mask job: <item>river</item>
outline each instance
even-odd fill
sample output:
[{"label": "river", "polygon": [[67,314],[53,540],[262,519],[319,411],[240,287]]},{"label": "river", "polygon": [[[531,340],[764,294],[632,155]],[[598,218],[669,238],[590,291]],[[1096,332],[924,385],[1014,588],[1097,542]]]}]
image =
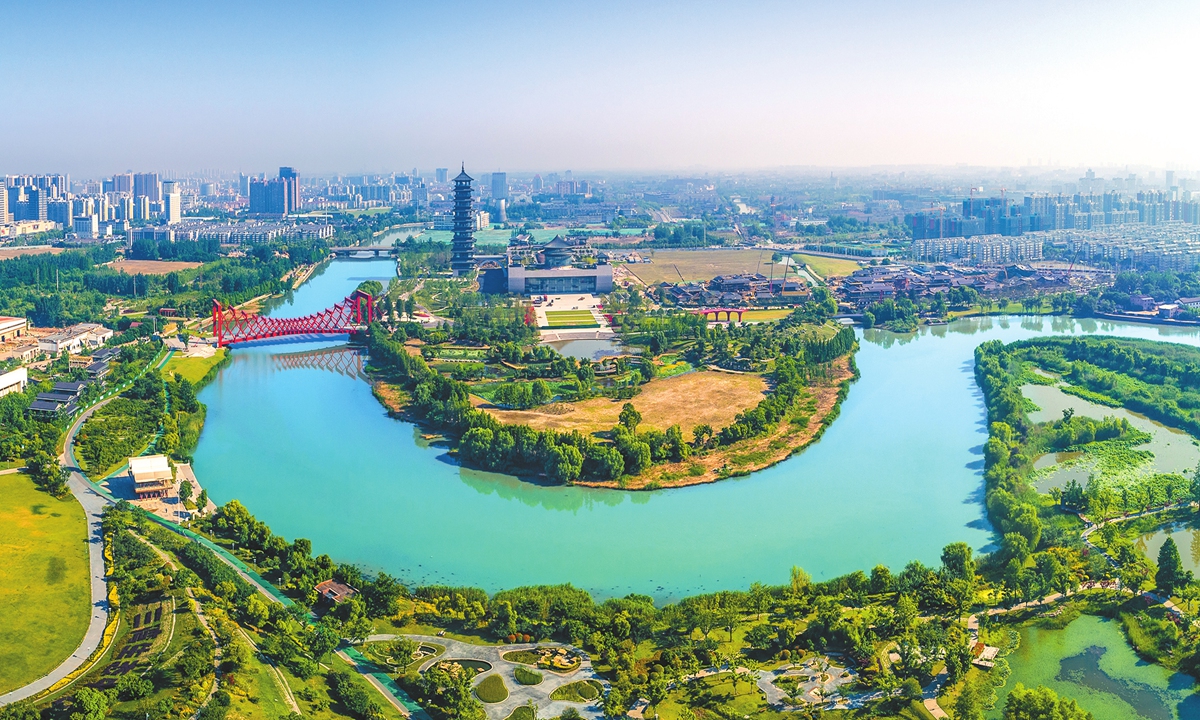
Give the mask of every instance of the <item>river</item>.
[{"label": "river", "polygon": [[[443,446],[428,447],[414,425],[388,418],[363,379],[318,367],[355,358],[332,342],[236,349],[231,363],[200,394],[209,414],[194,460],[201,481],[218,504],[236,497],[278,534],[312,539],[315,552],[396,575],[409,583],[447,583],[479,586],[491,591],[525,584],[570,582],[603,598],[641,592],[663,602],[700,592],[787,581],[789,568],[799,564],[819,580],[884,563],[897,570],[913,559],[936,565],[943,545],[961,540],[983,549],[993,538],[982,506],[982,446],[987,438],[983,402],[973,377],[973,349],[986,339],[1009,341],[1049,333],[1105,333],[1200,344],[1197,331],[1064,318],[963,319],[906,336],[878,330],[864,332],[857,360],[862,375],[822,440],[802,454],[749,477],[683,489],[636,493],[538,485],[454,465]],[[272,311],[283,318],[320,310],[347,296],[362,279],[387,279],[395,273],[392,261],[335,261]]]}]

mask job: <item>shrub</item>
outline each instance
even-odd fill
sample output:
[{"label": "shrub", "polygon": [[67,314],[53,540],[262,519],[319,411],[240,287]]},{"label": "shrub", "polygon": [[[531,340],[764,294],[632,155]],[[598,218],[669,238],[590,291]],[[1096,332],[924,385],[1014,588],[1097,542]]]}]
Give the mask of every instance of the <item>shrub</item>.
[{"label": "shrub", "polygon": [[542,682],[543,678],[542,674],[536,671],[523,667],[516,667],[514,673],[516,680],[523,685],[536,685]]},{"label": "shrub", "polygon": [[475,692],[479,699],[485,703],[496,703],[501,702],[507,698],[509,693],[501,677],[497,674],[491,674],[484,678],[475,688]]}]

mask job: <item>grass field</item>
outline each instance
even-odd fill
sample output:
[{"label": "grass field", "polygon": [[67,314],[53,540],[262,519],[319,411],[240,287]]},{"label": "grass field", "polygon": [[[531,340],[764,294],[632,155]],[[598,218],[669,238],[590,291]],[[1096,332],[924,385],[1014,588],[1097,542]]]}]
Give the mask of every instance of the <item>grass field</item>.
[{"label": "grass field", "polygon": [[[665,379],[657,379],[644,386],[642,392],[630,401],[643,416],[642,427],[652,427],[663,430],[678,423],[686,434],[696,425],[706,423],[717,429],[729,424],[737,413],[760,402],[766,390],[766,383],[760,376],[751,374],[741,375],[707,371],[691,373]],[[556,411],[567,410],[562,415],[550,412],[486,409],[504,423],[527,424],[539,430],[552,429],[567,432],[575,429],[588,434],[610,430],[616,424],[624,401],[614,401],[607,398],[594,398],[583,402],[545,406]]]},{"label": "grass field", "polygon": [[176,372],[194,384],[198,382],[205,377],[212,367],[222,361],[228,352],[227,348],[220,348],[210,357],[184,357],[176,354],[166,365],[163,372],[172,377]]},{"label": "grass field", "polygon": [[768,310],[750,310],[743,313],[742,318],[743,322],[762,322],[778,320],[788,316],[793,312],[791,309],[772,309]]},{"label": "grass field", "polygon": [[174,272],[200,267],[203,263],[197,262],[145,260],[121,260],[108,264],[114,270],[131,275],[137,274],[150,275],[164,275]]},{"label": "grass field", "polygon": [[820,277],[829,277],[833,276],[842,277],[847,276],[861,268],[856,261],[851,260],[811,255],[797,253],[793,256],[796,261],[808,264]]},{"label": "grass field", "polygon": [[547,323],[549,327],[581,326],[596,327],[600,327],[591,311],[577,310],[571,310],[569,311],[546,311]]},{"label": "grass field", "polygon": [[[768,276],[783,276],[784,266],[771,263],[773,251],[764,249],[724,249],[720,250],[651,250],[653,263],[623,266],[647,284],[680,282],[681,274],[684,281],[707,281],[722,274],[759,273]],[[860,266],[854,261],[799,254],[794,254],[795,261],[810,264],[815,272],[823,277],[848,275]],[[788,272],[789,276],[794,275],[794,270]]]},{"label": "grass field", "polygon": [[26,474],[0,474],[0,694],[22,686],[49,672],[72,653],[83,638],[90,617],[90,590],[86,520],[82,507],[72,498],[57,500],[37,490]]}]

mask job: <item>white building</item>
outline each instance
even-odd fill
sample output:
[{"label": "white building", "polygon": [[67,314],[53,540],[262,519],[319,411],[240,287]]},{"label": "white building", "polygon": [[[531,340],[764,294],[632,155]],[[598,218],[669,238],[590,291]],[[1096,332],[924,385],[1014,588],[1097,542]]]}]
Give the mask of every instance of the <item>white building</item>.
[{"label": "white building", "polygon": [[91,348],[100,346],[109,339],[113,337],[113,331],[105,326],[95,323],[81,323],[54,334],[38,339],[39,350],[53,355],[57,355],[64,351],[72,354],[76,354],[86,347]]},{"label": "white building", "polygon": [[21,318],[5,316],[0,316],[0,342],[7,342],[16,338],[23,336],[27,333],[28,323],[25,318]]},{"label": "white building", "polygon": [[24,390],[28,383],[28,373],[25,367],[20,367],[6,373],[0,374],[0,397],[15,392],[20,392]]},{"label": "white building", "polygon": [[162,455],[134,457],[129,459],[129,471],[134,484],[137,499],[165,497],[173,484],[173,473],[166,456]]}]

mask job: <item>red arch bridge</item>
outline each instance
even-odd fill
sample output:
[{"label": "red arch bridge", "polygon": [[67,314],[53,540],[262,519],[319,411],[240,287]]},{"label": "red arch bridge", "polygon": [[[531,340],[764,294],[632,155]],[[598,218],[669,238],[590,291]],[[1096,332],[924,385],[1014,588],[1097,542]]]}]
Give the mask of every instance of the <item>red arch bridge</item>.
[{"label": "red arch bridge", "polygon": [[290,336],[348,334],[367,325],[375,319],[375,301],[371,294],[356,289],[350,296],[326,310],[310,315],[294,318],[273,318],[225,306],[214,299],[212,313],[213,332],[219,347],[238,343],[283,338]]},{"label": "red arch bridge", "polygon": [[736,314],[739,322],[742,320],[742,315],[745,309],[729,308],[704,308],[693,311],[694,313],[704,315],[707,319],[710,315],[712,320],[719,322],[721,319],[721,313],[725,314],[725,321],[732,321],[733,315]]}]

